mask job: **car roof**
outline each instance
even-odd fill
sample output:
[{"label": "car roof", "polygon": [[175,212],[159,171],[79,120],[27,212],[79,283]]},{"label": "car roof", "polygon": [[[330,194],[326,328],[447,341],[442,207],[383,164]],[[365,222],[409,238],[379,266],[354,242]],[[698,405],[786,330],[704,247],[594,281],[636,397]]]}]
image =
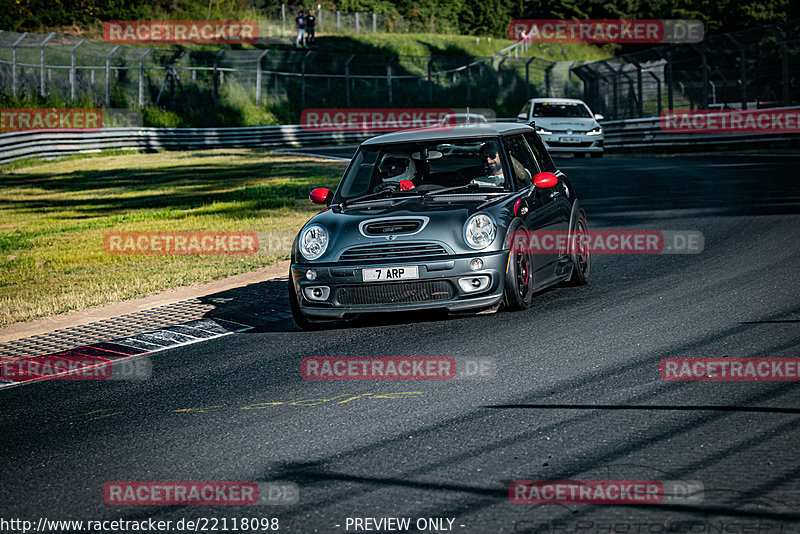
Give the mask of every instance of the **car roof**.
[{"label": "car roof", "polygon": [[563,98],[535,98],[530,100],[530,102],[537,103],[545,103],[543,102],[552,103],[562,103],[581,104],[585,104],[585,102],[579,99]]},{"label": "car roof", "polygon": [[536,131],[526,124],[509,122],[507,123],[480,123],[480,125],[424,128],[390,133],[371,138],[363,142],[362,146],[390,143],[400,143],[422,141],[451,140],[455,139],[497,136],[514,132],[523,132]]}]

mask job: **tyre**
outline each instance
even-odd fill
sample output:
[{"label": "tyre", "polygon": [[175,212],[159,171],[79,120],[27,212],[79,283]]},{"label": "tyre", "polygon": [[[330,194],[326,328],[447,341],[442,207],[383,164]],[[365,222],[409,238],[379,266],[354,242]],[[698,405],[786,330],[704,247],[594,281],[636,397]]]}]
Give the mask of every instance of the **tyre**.
[{"label": "tyre", "polygon": [[571,245],[574,249],[570,252],[572,256],[573,268],[572,273],[565,283],[569,285],[577,286],[586,285],[589,279],[591,264],[591,256],[590,251],[585,241],[582,237],[588,233],[587,222],[583,211],[581,211],[578,216],[575,227],[572,231],[577,235],[577,239],[571,240]]},{"label": "tyre", "polygon": [[318,330],[323,328],[330,323],[324,322],[315,322],[308,319],[302,312],[300,308],[298,297],[295,290],[292,277],[291,269],[289,273],[288,290],[288,295],[291,313],[294,321],[298,327],[304,330]]},{"label": "tyre", "polygon": [[[521,310],[528,309],[531,305],[533,294],[533,265],[531,253],[520,253],[514,250],[513,244],[509,244],[511,251],[506,274],[504,296],[504,307],[509,310]],[[515,226],[513,222],[507,235],[512,236],[513,232],[520,231],[527,232],[527,228],[520,220]]]}]

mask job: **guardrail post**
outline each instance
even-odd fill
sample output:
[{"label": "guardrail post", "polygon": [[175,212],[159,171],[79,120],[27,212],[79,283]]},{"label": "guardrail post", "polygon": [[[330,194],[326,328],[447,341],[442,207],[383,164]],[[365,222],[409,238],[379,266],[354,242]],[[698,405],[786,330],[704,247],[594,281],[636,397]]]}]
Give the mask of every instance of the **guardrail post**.
[{"label": "guardrail post", "polygon": [[509,58],[504,56],[498,63],[496,71],[497,75],[498,91],[498,101],[502,100],[502,75],[501,70],[503,63]]},{"label": "guardrail post", "polygon": [[637,110],[637,114],[639,118],[643,118],[644,114],[643,105],[644,101],[643,88],[643,69],[640,63],[636,60],[630,57],[626,57],[627,61],[634,65],[637,71],[637,89],[638,95]]},{"label": "guardrail post", "polygon": [[396,55],[392,55],[387,63],[386,70],[387,68],[387,84],[388,98],[389,106],[393,105],[392,80],[392,69],[391,65],[397,56]]},{"label": "guardrail post", "polygon": [[741,107],[742,111],[747,109],[747,86],[746,63],[746,58],[745,49],[741,42],[730,34],[724,34],[737,48],[739,50],[740,58],[740,85]]},{"label": "guardrail post", "polygon": [[24,32],[18,39],[16,39],[12,45],[12,94],[15,98],[17,95],[17,48],[21,41],[27,38],[28,32]]},{"label": "guardrail post", "polygon": [[652,76],[655,80],[657,84],[657,100],[658,116],[660,116],[662,111],[662,104],[661,85],[661,81],[659,77],[652,71],[648,71],[646,72]]},{"label": "guardrail post", "polygon": [[45,97],[46,93],[45,70],[45,48],[48,42],[56,35],[55,32],[52,32],[44,39],[40,46],[40,95]]},{"label": "guardrail post", "polygon": [[113,54],[120,48],[120,45],[115,45],[112,49],[105,57],[105,99],[106,107],[110,107],[110,59]]},{"label": "guardrail post", "polygon": [[618,119],[618,73],[612,68],[608,64],[605,60],[601,60],[600,64],[606,67],[610,71],[613,76],[612,80],[613,86],[613,116],[614,120]]},{"label": "guardrail post", "polygon": [[340,29],[341,24],[340,21],[340,12],[338,9],[336,12],[336,17],[337,31],[341,30]]},{"label": "guardrail post", "polygon": [[221,49],[216,55],[214,59],[212,78],[213,86],[213,95],[214,105],[215,109],[218,105],[219,89],[218,68],[219,70],[219,60],[226,49]]},{"label": "guardrail post", "polygon": [[433,97],[432,74],[432,67],[433,59],[431,58],[427,65],[427,70],[428,92],[428,97],[429,103],[433,103]]},{"label": "guardrail post", "polygon": [[372,13],[372,21],[373,33],[377,33],[377,17],[376,13]]},{"label": "guardrail post", "polygon": [[469,104],[471,103],[471,67],[472,57],[470,57],[470,62],[466,66],[466,85],[467,83],[466,92],[466,103]]},{"label": "guardrail post", "polygon": [[702,82],[702,87],[700,105],[704,110],[708,110],[708,64],[706,51],[701,45],[691,44],[692,48],[700,55],[701,60]]},{"label": "guardrail post", "polygon": [[151,53],[153,49],[149,48],[139,57],[139,74],[138,97],[138,103],[140,109],[144,106],[144,61],[147,55]]},{"label": "guardrail post", "polygon": [[772,33],[780,40],[781,45],[782,67],[782,71],[781,75],[782,79],[782,93],[784,104],[788,106],[791,105],[791,101],[789,83],[789,56],[786,35],[776,27],[773,26],[768,29]]},{"label": "guardrail post", "polygon": [[355,12],[355,31],[356,33],[360,33],[359,13],[360,12]]},{"label": "guardrail post", "polygon": [[351,99],[350,95],[351,91],[351,83],[349,67],[350,63],[356,56],[356,54],[352,54],[348,59],[345,64],[345,71],[346,93],[346,103],[347,107],[350,107],[350,103]]},{"label": "guardrail post", "polygon": [[262,60],[269,51],[270,50],[264,50],[259,56],[257,61],[256,82],[256,103],[259,107],[261,105],[262,83]]},{"label": "guardrail post", "polygon": [[537,57],[532,57],[526,62],[525,67],[525,71],[526,93],[526,99],[531,99],[530,92],[529,69],[530,63],[534,61]]},{"label": "guardrail post", "polygon": [[76,85],[77,81],[76,79],[77,75],[76,62],[76,52],[79,47],[85,42],[85,39],[81,39],[71,50],[71,56],[70,79],[70,100],[74,101],[76,97]]},{"label": "guardrail post", "polygon": [[322,32],[322,15],[321,4],[318,4],[317,9],[317,19],[316,23],[317,25],[317,29]]},{"label": "guardrail post", "polygon": [[301,62],[301,106],[303,107],[305,106],[306,84],[306,80],[305,65],[307,57],[313,52],[309,51],[305,53]]},{"label": "guardrail post", "polygon": [[546,96],[550,98],[552,94],[551,85],[552,82],[551,77],[551,73],[553,68],[556,64],[556,62],[552,62],[549,66],[545,68],[545,78]]}]

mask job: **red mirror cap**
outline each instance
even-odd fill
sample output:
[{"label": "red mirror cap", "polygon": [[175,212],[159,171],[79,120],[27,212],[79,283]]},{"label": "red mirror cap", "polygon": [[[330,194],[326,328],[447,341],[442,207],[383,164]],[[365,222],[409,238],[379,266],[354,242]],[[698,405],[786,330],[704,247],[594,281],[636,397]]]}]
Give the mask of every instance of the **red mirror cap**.
[{"label": "red mirror cap", "polygon": [[317,204],[328,204],[330,199],[332,195],[329,189],[323,188],[316,188],[311,192],[309,197],[312,203]]},{"label": "red mirror cap", "polygon": [[558,182],[558,178],[555,174],[548,172],[540,172],[533,177],[533,182],[536,187],[545,189],[554,187]]}]

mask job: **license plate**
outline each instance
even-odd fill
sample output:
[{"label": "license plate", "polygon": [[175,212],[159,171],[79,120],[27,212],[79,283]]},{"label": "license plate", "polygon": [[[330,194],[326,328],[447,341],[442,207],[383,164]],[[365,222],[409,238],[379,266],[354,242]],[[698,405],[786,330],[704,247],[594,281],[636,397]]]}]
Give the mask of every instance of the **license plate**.
[{"label": "license plate", "polygon": [[364,282],[381,281],[389,281],[415,279],[419,279],[419,271],[417,266],[406,266],[402,267],[389,267],[381,268],[363,269],[362,274]]},{"label": "license plate", "polygon": [[561,137],[559,142],[566,143],[579,143],[582,141],[580,137]]}]

